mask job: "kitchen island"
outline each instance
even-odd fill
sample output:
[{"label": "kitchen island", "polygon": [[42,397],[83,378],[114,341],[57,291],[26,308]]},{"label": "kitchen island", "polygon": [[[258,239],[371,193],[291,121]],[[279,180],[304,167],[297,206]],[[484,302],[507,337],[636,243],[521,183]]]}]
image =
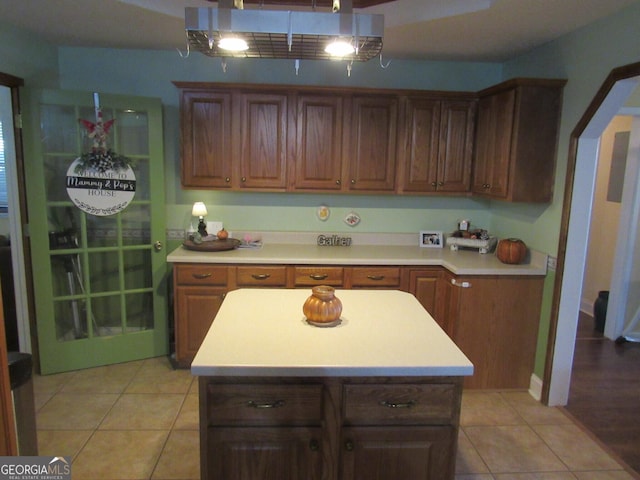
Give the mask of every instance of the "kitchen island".
[{"label": "kitchen island", "polygon": [[307,324],[302,311],[302,306],[311,289],[240,289],[228,293],[191,366],[192,374],[199,376],[201,449],[201,478],[206,479],[230,478],[243,480],[320,479],[454,479],[454,472],[463,377],[473,374],[473,365],[411,294],[393,290],[337,290],[336,295],[344,304],[340,324],[328,329]]}]

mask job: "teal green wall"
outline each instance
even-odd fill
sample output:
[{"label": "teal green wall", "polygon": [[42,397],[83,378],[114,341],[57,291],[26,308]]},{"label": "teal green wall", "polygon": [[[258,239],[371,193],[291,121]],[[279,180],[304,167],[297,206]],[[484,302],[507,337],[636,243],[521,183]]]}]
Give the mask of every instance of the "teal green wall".
[{"label": "teal green wall", "polygon": [[[416,231],[426,228],[451,230],[456,219],[463,216],[501,236],[518,236],[535,249],[556,255],[559,235],[569,136],[611,68],[640,61],[640,49],[637,34],[640,23],[640,1],[620,12],[502,64],[454,62],[405,61],[393,60],[388,69],[382,69],[377,61],[355,65],[350,78],[343,64],[330,62],[303,62],[297,77],[291,61],[229,60],[227,73],[222,72],[220,61],[195,54],[183,60],[177,52],[70,48],[54,49],[49,45],[13,28],[0,28],[0,71],[24,77],[28,86],[56,86],[68,89],[161,97],[164,107],[164,142],[167,191],[167,223],[169,228],[183,228],[189,220],[189,209],[194,200],[205,201],[212,212],[210,219],[222,219],[228,228],[237,229],[310,231],[317,230],[351,230],[341,222],[342,214],[353,209],[364,218],[356,232]],[[282,194],[250,194],[181,190],[179,177],[179,144],[178,93],[172,84],[172,80],[346,86],[474,91],[516,76],[566,78],[558,154],[554,201],[547,205],[518,205],[464,198]],[[554,274],[550,274],[546,280],[535,373],[542,378]],[[315,207],[321,203],[329,204],[333,212],[330,221],[320,224],[315,218]]]}]

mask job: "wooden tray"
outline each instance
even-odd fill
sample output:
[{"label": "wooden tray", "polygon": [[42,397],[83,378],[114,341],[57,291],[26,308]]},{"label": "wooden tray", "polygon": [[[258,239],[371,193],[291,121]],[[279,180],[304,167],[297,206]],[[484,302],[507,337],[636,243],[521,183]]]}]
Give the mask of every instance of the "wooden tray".
[{"label": "wooden tray", "polygon": [[190,240],[185,240],[183,243],[183,247],[189,250],[202,251],[212,252],[219,251],[224,251],[231,250],[236,248],[241,244],[240,240],[231,238],[228,238],[224,240],[219,240],[205,241],[201,243],[197,244]]}]

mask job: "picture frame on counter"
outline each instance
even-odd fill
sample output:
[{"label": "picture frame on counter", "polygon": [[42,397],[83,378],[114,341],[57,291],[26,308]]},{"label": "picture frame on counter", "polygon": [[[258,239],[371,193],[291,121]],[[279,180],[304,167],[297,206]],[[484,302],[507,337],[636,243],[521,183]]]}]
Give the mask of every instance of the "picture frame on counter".
[{"label": "picture frame on counter", "polygon": [[419,243],[420,247],[431,248],[443,248],[443,235],[442,231],[420,231],[419,239]]}]

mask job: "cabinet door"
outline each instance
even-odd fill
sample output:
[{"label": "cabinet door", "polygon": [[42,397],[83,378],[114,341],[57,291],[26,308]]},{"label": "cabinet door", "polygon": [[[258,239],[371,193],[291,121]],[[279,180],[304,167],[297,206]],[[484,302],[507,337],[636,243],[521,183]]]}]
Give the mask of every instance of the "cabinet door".
[{"label": "cabinet door", "polygon": [[270,427],[248,428],[227,428],[209,427],[207,431],[207,450],[204,454],[208,460],[203,465],[202,478],[206,480],[320,480],[322,476],[322,453],[321,449],[322,431],[321,427]]},{"label": "cabinet door", "polygon": [[284,190],[286,186],[287,117],[287,96],[283,94],[255,93],[245,92],[240,95],[240,124],[241,128],[240,165],[240,188],[251,188],[271,190]]},{"label": "cabinet door", "polygon": [[400,152],[403,170],[401,190],[407,192],[435,192],[438,187],[438,145],[440,133],[441,101],[421,98],[408,98],[406,108],[406,121],[404,130],[403,147]]},{"label": "cabinet door", "polygon": [[454,478],[456,445],[457,441],[456,429],[450,426],[439,427],[343,427],[342,438],[342,447],[341,480],[395,480],[400,479],[423,480],[441,480]]},{"label": "cabinet door", "polygon": [[478,121],[476,139],[476,153],[474,171],[473,192],[503,198],[507,196],[507,192],[510,172],[511,149],[516,91],[512,89],[490,96],[481,98],[478,105]]},{"label": "cabinet door", "polygon": [[543,277],[457,277],[452,285],[457,290],[453,295],[451,318],[455,325],[454,341],[474,365],[474,376],[465,378],[464,387],[469,388],[528,388],[531,375],[533,371],[540,315],[543,281]]},{"label": "cabinet door", "polygon": [[420,269],[409,269],[409,293],[413,294],[447,334],[452,335],[452,330],[453,326],[449,320],[448,305],[448,289],[446,284],[445,273],[441,268],[420,268]]},{"label": "cabinet door", "polygon": [[224,299],[227,289],[222,287],[177,286],[175,290],[175,326],[176,360],[180,366],[189,366],[194,358]]},{"label": "cabinet door", "polygon": [[355,96],[351,102],[351,110],[350,131],[345,140],[349,142],[349,149],[350,175],[348,188],[353,191],[393,191],[395,186],[396,153],[398,106],[398,98],[394,96]]},{"label": "cabinet door", "polygon": [[183,91],[181,95],[181,103],[182,185],[186,187],[208,187],[227,188],[231,187],[232,174],[231,119],[231,92],[201,91]]},{"label": "cabinet door", "polygon": [[336,95],[312,95],[300,94],[297,100],[297,109],[295,118],[296,128],[296,154],[294,162],[294,182],[293,189],[298,190],[342,190],[342,144],[343,98]]},{"label": "cabinet door", "polygon": [[437,188],[438,192],[468,192],[470,188],[471,174],[471,166],[473,151],[474,120],[475,112],[475,102],[462,100],[458,101],[442,101],[439,145],[438,152],[438,165]]}]

